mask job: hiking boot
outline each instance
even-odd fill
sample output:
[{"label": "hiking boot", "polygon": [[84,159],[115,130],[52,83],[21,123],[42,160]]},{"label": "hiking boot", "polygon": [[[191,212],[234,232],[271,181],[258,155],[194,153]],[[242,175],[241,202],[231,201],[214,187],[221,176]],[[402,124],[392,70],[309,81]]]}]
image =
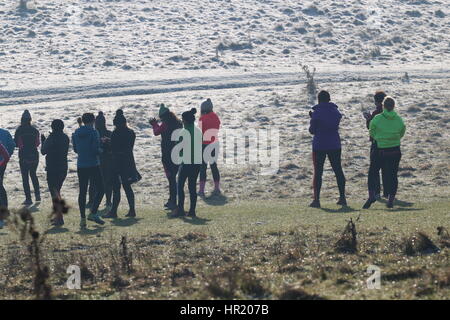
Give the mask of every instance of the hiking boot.
[{"label": "hiking boot", "polygon": [[98,224],[103,225],[106,223],[100,218],[98,214],[94,214],[92,213],[90,214],[89,214],[87,219],[90,221],[92,221]]},{"label": "hiking boot", "polygon": [[85,218],[81,218],[80,223],[80,228],[81,230],[85,230],[87,226],[86,221],[86,219]]},{"label": "hiking boot", "polygon": [[185,216],[185,214],[184,210],[180,210],[179,208],[175,208],[172,212],[170,216],[170,218],[176,218]]},{"label": "hiking boot", "polygon": [[130,210],[126,216],[126,217],[131,218],[132,218],[136,217],[136,213],[135,210]]},{"label": "hiking boot", "polygon": [[111,212],[109,212],[106,214],[102,216],[102,218],[107,219],[116,219],[117,217],[117,213],[115,212],[109,211]]},{"label": "hiking boot", "polygon": [[61,216],[61,218],[56,218],[52,221],[52,225],[56,227],[60,227],[64,225],[64,220]]},{"label": "hiking boot", "polygon": [[216,189],[210,194],[213,196],[217,196],[221,195],[221,190],[220,189]]},{"label": "hiking boot", "polygon": [[371,199],[369,198],[363,206],[363,209],[369,209],[373,203],[375,203],[377,201],[375,197],[375,199]]},{"label": "hiking boot", "polygon": [[337,205],[346,206],[347,206],[347,203],[346,198],[340,198],[338,202],[337,201]]},{"label": "hiking boot", "polygon": [[30,199],[26,199],[22,204],[22,205],[27,206],[29,206],[33,204],[33,201]]},{"label": "hiking boot", "polygon": [[189,211],[189,213],[185,216],[195,218],[196,216],[196,215],[195,211]]},{"label": "hiking boot", "polygon": [[321,208],[320,201],[318,200],[313,200],[313,201],[309,206],[309,207],[314,208]]},{"label": "hiking boot", "polygon": [[110,204],[106,204],[105,208],[102,211],[101,209],[102,213],[102,217],[106,216],[110,213],[112,209],[112,205]]},{"label": "hiking boot", "polygon": [[393,209],[394,205],[395,197],[393,196],[389,196],[388,202],[387,204],[387,208],[391,209],[392,207]]},{"label": "hiking boot", "polygon": [[177,207],[175,203],[171,201],[169,201],[163,206],[168,209],[173,210]]}]

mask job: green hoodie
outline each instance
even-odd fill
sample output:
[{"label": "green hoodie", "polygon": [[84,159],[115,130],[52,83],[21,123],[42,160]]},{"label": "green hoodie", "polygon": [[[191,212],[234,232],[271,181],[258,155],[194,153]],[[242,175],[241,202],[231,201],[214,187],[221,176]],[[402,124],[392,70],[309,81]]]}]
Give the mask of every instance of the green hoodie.
[{"label": "green hoodie", "polygon": [[389,148],[396,147],[400,146],[400,142],[406,131],[406,127],[401,117],[394,111],[384,110],[382,114],[377,115],[370,123],[370,135],[377,143],[378,148]]}]

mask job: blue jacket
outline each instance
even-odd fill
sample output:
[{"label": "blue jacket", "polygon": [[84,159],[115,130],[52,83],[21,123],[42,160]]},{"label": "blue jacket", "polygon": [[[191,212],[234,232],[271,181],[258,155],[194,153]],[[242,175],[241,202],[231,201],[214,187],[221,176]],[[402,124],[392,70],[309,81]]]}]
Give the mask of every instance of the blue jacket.
[{"label": "blue jacket", "polygon": [[[0,130],[0,143],[5,147],[8,152],[10,156],[12,155],[16,146],[14,141],[11,135],[7,130],[1,129]],[[0,162],[3,161],[3,157],[0,156]]]},{"label": "blue jacket", "polygon": [[313,142],[313,151],[328,151],[341,149],[341,142],[339,132],[339,126],[342,116],[335,104],[331,103],[320,103],[314,107],[310,123],[310,127],[309,129],[310,133],[314,135]]},{"label": "blue jacket", "polygon": [[100,137],[98,131],[92,127],[86,126],[82,126],[74,132],[72,136],[72,140],[74,151],[78,154],[77,165],[78,168],[88,168],[98,166],[100,165],[99,156],[101,152],[100,143]]}]

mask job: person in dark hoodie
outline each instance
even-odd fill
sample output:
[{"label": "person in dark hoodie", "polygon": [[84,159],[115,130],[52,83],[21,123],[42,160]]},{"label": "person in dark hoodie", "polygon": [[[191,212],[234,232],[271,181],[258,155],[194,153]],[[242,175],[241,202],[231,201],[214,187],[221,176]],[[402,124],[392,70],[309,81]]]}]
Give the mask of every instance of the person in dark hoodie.
[{"label": "person in dark hoodie", "polygon": [[36,203],[41,201],[39,181],[37,175],[37,170],[39,162],[39,155],[38,148],[40,144],[40,136],[39,132],[31,123],[32,119],[29,111],[25,110],[22,115],[21,120],[21,124],[16,131],[14,138],[16,145],[19,149],[19,162],[25,196],[25,200],[22,204],[28,206],[33,203],[31,195],[29,180],[31,178],[33,186]]},{"label": "person in dark hoodie", "polygon": [[180,131],[180,137],[182,149],[180,150],[181,164],[179,169],[177,186],[178,190],[178,204],[177,208],[173,210],[171,217],[176,217],[185,216],[184,205],[185,198],[184,187],[187,179],[190,196],[190,208],[187,216],[194,218],[196,217],[197,191],[197,182],[202,162],[202,133],[200,129],[195,126],[195,115],[197,110],[194,108],[189,111],[184,112],[182,115],[184,129]]},{"label": "person in dark hoodie", "polygon": [[179,166],[174,163],[171,156],[173,148],[176,143],[171,140],[172,134],[174,131],[183,127],[182,122],[177,118],[175,114],[168,109],[164,104],[160,104],[159,117],[162,121],[160,125],[155,118],[151,119],[150,123],[152,126],[154,135],[157,136],[161,135],[161,145],[162,161],[166,177],[167,177],[169,185],[169,198],[167,202],[164,206],[171,210],[175,209],[177,205],[177,188],[176,179],[179,167]]},{"label": "person in dark hoodie", "polygon": [[[400,146],[401,144],[401,140],[404,136],[406,131],[406,127],[402,119],[394,110],[396,103],[392,97],[386,97],[383,101],[383,113],[376,115],[374,119],[370,122],[370,127],[369,129],[370,135],[376,143],[382,167],[385,173],[385,179],[386,185],[384,186],[388,195],[388,199],[387,208],[393,208],[398,188],[398,173],[399,165],[402,155]],[[367,210],[377,199],[369,197],[369,198],[364,206]]]},{"label": "person in dark hoodie", "polygon": [[[381,188],[380,175],[380,169],[382,173],[383,186],[385,186],[385,174],[381,167],[382,167],[380,158],[376,143],[372,137],[370,137],[371,144],[370,155],[370,162],[368,176],[368,190],[370,199],[380,199]],[[366,120],[367,129],[371,128],[370,127],[370,123],[375,116],[383,112],[383,100],[388,95],[383,91],[377,91],[374,96],[374,100],[376,108],[372,113],[368,112],[363,114]],[[387,197],[386,189],[384,187],[384,197]]]},{"label": "person in dark hoodie", "polygon": [[94,128],[95,116],[91,113],[85,113],[82,117],[82,121],[84,125],[77,129],[72,136],[73,147],[78,156],[77,163],[77,169],[79,184],[79,195],[78,200],[81,218],[80,223],[81,230],[86,227],[86,218],[85,214],[86,206],[86,199],[89,183],[94,184],[96,194],[94,199],[88,216],[88,220],[93,221],[103,226],[104,222],[100,217],[98,213],[98,208],[104,196],[104,191],[100,166],[99,154],[101,153],[99,133]]},{"label": "person in dark hoodie", "polygon": [[[67,176],[68,166],[68,159],[67,159],[70,140],[68,136],[63,132],[64,128],[64,121],[57,119],[51,123],[52,132],[46,139],[45,135],[41,135],[42,146],[41,147],[41,153],[46,156],[46,167],[48,187],[53,200],[61,200],[61,189]],[[63,215],[60,215],[53,220],[53,225],[58,226],[64,225]]]},{"label": "person in dark hoodie", "polygon": [[[6,169],[7,165],[14,150],[15,146],[14,141],[8,131],[4,130],[5,129],[0,129],[0,209],[8,209],[8,200],[6,191],[3,184],[4,176]],[[2,229],[4,225],[4,216],[0,216],[0,229]]]},{"label": "person in dark hoodie", "polygon": [[199,125],[203,134],[203,140],[202,149],[205,153],[205,149],[210,150],[207,154],[212,157],[209,162],[204,156],[200,171],[199,194],[202,198],[205,194],[205,189],[208,163],[210,166],[214,183],[214,188],[213,195],[218,195],[221,193],[220,188],[220,173],[217,164],[217,159],[219,151],[218,134],[220,128],[221,122],[218,116],[213,110],[213,104],[209,98],[201,104],[201,116],[199,120]]},{"label": "person in dark hoodie", "polygon": [[330,94],[326,91],[321,91],[318,95],[318,100],[319,104],[313,107],[313,111],[310,112],[310,125],[309,132],[314,135],[313,142],[313,154],[314,176],[313,180],[314,200],[309,206],[315,208],[320,208],[320,195],[322,183],[322,179],[324,164],[327,156],[329,160],[336,177],[340,195],[338,205],[347,206],[345,191],[345,186],[346,182],[341,163],[341,142],[339,132],[339,126],[342,116],[335,104],[331,103]]},{"label": "person in dark hoodie", "polygon": [[128,201],[129,211],[126,217],[132,218],[136,217],[135,202],[135,196],[131,185],[141,179],[141,177],[137,171],[133,152],[136,136],[133,130],[128,127],[127,122],[122,110],[116,110],[116,115],[113,121],[115,128],[111,137],[111,145],[113,164],[113,175],[112,179],[113,191],[113,202],[111,212],[103,218],[117,218],[117,212],[121,199],[121,187],[123,187]]},{"label": "person in dark hoodie", "polygon": [[[99,158],[100,156],[100,166],[102,174],[103,184],[105,192],[106,204],[103,214],[106,215],[111,211],[112,207],[112,188],[113,166],[112,164],[113,160],[112,158],[111,141],[112,132],[106,128],[106,119],[102,111],[100,111],[97,116],[95,120],[95,128],[98,132],[100,137],[101,152]],[[96,190],[93,184],[89,184],[89,203],[92,203],[92,201],[95,197]]]}]

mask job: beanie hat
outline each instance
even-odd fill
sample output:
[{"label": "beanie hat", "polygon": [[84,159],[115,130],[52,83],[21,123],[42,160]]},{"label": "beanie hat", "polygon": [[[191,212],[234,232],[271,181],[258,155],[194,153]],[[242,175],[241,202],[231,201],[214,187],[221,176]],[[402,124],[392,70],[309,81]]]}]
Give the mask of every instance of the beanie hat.
[{"label": "beanie hat", "polygon": [[159,115],[160,119],[166,112],[169,112],[169,108],[168,108],[163,104],[161,104],[160,107],[159,111]]},{"label": "beanie hat", "polygon": [[201,113],[204,114],[208,113],[213,111],[213,105],[211,99],[208,98],[208,99],[201,104]]},{"label": "beanie hat", "polygon": [[21,122],[27,122],[31,121],[32,117],[31,119],[31,115],[29,111],[28,110],[24,110],[24,111],[21,118]]},{"label": "beanie hat", "polygon": [[63,121],[59,119],[56,119],[52,121],[51,126],[53,132],[62,132],[64,128],[64,123]]},{"label": "beanie hat", "polygon": [[102,128],[106,126],[106,120],[102,111],[99,111],[99,112],[95,120],[95,127],[98,128]]},{"label": "beanie hat", "polygon": [[185,122],[190,123],[194,123],[195,121],[195,115],[197,111],[196,108],[193,108],[189,111],[187,111],[182,114],[182,118]]},{"label": "beanie hat", "polygon": [[122,126],[126,124],[126,119],[123,113],[123,110],[119,109],[116,111],[116,115],[113,121],[113,124],[116,126]]}]

